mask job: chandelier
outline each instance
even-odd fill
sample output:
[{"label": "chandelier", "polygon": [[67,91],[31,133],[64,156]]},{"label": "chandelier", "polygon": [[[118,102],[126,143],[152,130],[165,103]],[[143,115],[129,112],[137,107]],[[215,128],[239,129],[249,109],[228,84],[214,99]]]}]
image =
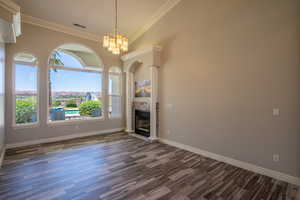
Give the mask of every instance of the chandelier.
[{"label": "chandelier", "polygon": [[128,50],[128,39],[124,36],[118,33],[118,4],[117,0],[115,0],[115,21],[114,34],[112,35],[105,35],[103,38],[103,47],[107,49],[109,51],[116,55],[118,55],[124,52],[127,52]]}]

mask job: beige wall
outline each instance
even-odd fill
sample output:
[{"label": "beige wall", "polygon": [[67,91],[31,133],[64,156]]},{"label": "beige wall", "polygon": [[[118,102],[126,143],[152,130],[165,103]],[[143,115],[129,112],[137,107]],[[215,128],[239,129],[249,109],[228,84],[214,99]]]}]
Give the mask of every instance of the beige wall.
[{"label": "beige wall", "polygon": [[0,5],[0,18],[1,18],[6,21],[10,23],[12,22],[12,14],[8,11],[2,7]]},{"label": "beige wall", "polygon": [[[7,102],[6,106],[7,110],[6,117],[7,136],[6,141],[8,144],[13,143],[24,142],[41,139],[55,137],[64,136],[79,133],[99,131],[107,130],[124,127],[124,118],[120,119],[115,119],[100,121],[83,121],[75,123],[51,125],[48,125],[46,117],[47,113],[47,68],[48,58],[52,50],[61,45],[67,43],[78,43],[87,46],[97,53],[103,61],[106,69],[111,66],[120,66],[121,64],[118,57],[113,56],[102,48],[100,43],[79,38],[31,25],[26,24],[22,24],[22,35],[17,40],[17,44],[8,44],[6,49],[7,51],[6,61],[7,59],[6,84],[6,89],[7,93],[6,98]],[[12,127],[12,104],[13,100],[12,95],[12,60],[14,55],[19,52],[28,52],[33,54],[39,59],[40,77],[40,103],[39,107],[40,111],[40,126],[33,128],[26,128],[16,129]]]},{"label": "beige wall", "polygon": [[[300,0],[228,0],[224,1],[210,0],[182,0],[178,5],[131,46],[131,50],[139,49],[154,44],[160,44],[163,48],[163,66],[160,71],[159,90],[161,108],[160,115],[160,137],[240,160],[295,176],[300,177],[300,46]],[[273,117],[272,108],[280,108],[280,117]],[[280,162],[273,162],[272,154],[280,154]],[[171,134],[166,134],[169,129]]]},{"label": "beige wall", "polygon": [[4,119],[5,107],[4,103],[5,93],[4,87],[5,77],[4,75],[5,71],[5,45],[4,43],[0,43],[0,156],[4,146],[5,132],[5,123]]},{"label": "beige wall", "polygon": [[149,66],[144,65],[146,64],[142,64],[138,67],[137,67],[134,73],[134,79],[135,81],[144,80],[150,80],[150,70]]}]

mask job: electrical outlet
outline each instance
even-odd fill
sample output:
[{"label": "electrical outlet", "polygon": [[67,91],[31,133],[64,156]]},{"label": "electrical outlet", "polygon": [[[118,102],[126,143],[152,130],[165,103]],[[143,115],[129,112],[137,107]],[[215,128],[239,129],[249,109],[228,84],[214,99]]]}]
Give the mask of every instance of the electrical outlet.
[{"label": "electrical outlet", "polygon": [[278,154],[274,154],[273,157],[273,161],[275,162],[279,162],[280,160],[280,156]]},{"label": "electrical outlet", "polygon": [[279,116],[280,114],[280,109],[278,108],[273,108],[273,116]]}]

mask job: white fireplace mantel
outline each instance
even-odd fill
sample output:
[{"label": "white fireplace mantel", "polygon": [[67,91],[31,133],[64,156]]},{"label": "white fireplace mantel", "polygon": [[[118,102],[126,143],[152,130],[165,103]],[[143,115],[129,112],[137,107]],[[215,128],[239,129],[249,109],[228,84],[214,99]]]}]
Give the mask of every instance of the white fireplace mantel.
[{"label": "white fireplace mantel", "polygon": [[134,73],[137,68],[143,64],[144,65],[150,68],[151,91],[150,104],[150,135],[149,139],[152,141],[157,140],[158,136],[157,105],[158,107],[158,73],[161,66],[161,56],[160,56],[162,48],[159,46],[152,46],[147,48],[140,50],[132,52],[121,57],[121,58],[124,63],[124,71],[126,74],[126,131],[130,133],[134,133],[133,122],[133,116],[134,114],[132,110],[132,106],[134,101]]}]

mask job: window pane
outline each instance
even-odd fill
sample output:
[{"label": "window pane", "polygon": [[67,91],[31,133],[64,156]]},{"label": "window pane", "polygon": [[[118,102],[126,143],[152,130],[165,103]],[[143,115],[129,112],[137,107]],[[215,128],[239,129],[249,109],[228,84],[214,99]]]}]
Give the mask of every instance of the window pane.
[{"label": "window pane", "polygon": [[49,120],[53,121],[60,120],[66,120],[87,119],[95,117],[101,117],[103,113],[102,112],[102,74],[98,73],[90,72],[83,72],[67,70],[57,69],[50,69],[49,72],[49,90],[50,94],[49,103]]},{"label": "window pane", "polygon": [[16,104],[15,113],[15,120],[16,124],[20,124],[37,122],[38,115],[37,110],[37,67],[33,66],[21,65],[16,65],[15,78],[15,106]]},{"label": "window pane", "polygon": [[111,118],[117,117],[121,117],[121,96],[109,96],[109,117],[113,117]]},{"label": "window pane", "polygon": [[121,94],[120,89],[120,75],[110,74],[109,77],[109,95],[119,95]]},{"label": "window pane", "polygon": [[109,97],[109,107],[108,109],[109,113],[109,117],[121,117],[121,74],[109,73],[109,91],[108,89]]}]

